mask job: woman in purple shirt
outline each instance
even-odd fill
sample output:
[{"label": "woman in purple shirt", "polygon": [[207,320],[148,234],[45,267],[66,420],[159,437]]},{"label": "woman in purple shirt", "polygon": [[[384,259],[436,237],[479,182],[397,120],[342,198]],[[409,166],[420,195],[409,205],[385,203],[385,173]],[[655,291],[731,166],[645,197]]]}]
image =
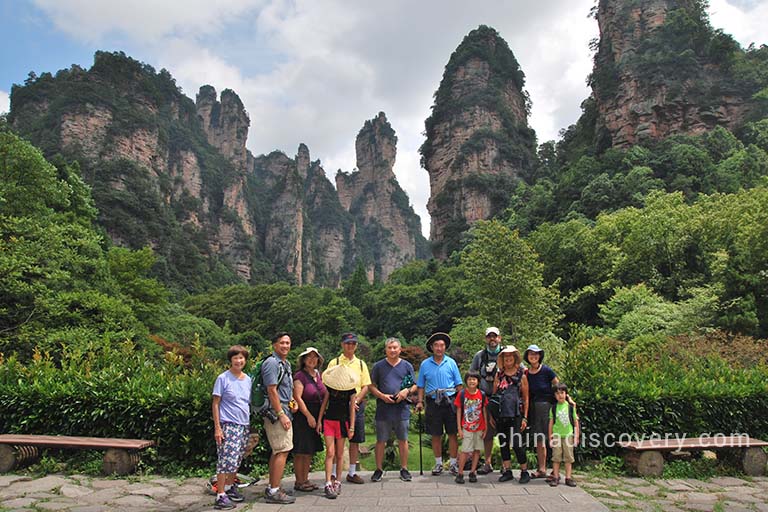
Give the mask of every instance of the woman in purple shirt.
[{"label": "woman in purple shirt", "polygon": [[323,441],[316,429],[321,405],[326,392],[319,370],[324,360],[315,347],[308,347],[298,357],[298,370],[294,375],[294,382],[293,395],[298,405],[299,411],[294,415],[293,432],[293,446],[295,482],[294,489],[297,491],[310,492],[319,488],[309,481],[309,472],[314,454],[323,449]]}]

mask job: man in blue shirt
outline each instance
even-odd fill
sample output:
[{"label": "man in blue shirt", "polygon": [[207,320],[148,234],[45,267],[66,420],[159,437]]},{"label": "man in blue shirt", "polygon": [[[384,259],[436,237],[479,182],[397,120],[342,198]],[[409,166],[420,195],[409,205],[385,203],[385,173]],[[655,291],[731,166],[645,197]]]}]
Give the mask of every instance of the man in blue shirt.
[{"label": "man in blue shirt", "polygon": [[414,368],[411,363],[400,358],[401,348],[400,341],[396,338],[388,338],[385,343],[386,358],[379,361],[372,367],[370,391],[377,399],[376,420],[376,444],[375,451],[376,469],[371,478],[374,483],[382,480],[385,443],[393,429],[398,441],[401,467],[399,479],[410,482],[412,478],[407,468],[408,454],[408,443],[407,438],[410,416],[410,403],[406,400],[409,394],[416,391],[415,376]]},{"label": "man in blue shirt", "polygon": [[416,407],[418,411],[423,410],[426,396],[426,407],[425,424],[426,432],[432,436],[432,446],[435,459],[435,465],[432,471],[432,475],[439,475],[443,472],[442,451],[442,436],[444,431],[448,436],[449,441],[450,471],[453,476],[459,472],[456,459],[458,450],[456,414],[453,404],[455,394],[461,390],[462,380],[457,364],[451,357],[444,354],[450,345],[451,340],[448,334],[439,332],[431,335],[426,344],[426,348],[433,356],[424,361],[420,367],[417,385],[418,389],[418,402]]}]

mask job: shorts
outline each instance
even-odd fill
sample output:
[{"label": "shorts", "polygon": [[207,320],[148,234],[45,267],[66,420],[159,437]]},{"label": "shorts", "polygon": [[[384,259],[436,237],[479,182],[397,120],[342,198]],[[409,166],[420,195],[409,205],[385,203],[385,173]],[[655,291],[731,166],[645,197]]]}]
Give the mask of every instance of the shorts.
[{"label": "shorts", "polygon": [[336,439],[341,439],[347,436],[342,434],[348,431],[349,424],[347,420],[344,423],[344,429],[342,430],[341,424],[340,420],[323,419],[323,435],[329,437]]},{"label": "shorts", "polygon": [[388,440],[391,432],[394,430],[395,434],[397,440],[407,440],[409,425],[409,420],[404,420],[397,418],[399,419],[387,420],[377,420],[375,425],[376,427],[376,438],[377,442],[383,442]]},{"label": "shorts", "polygon": [[355,431],[353,437],[349,440],[351,444],[352,443],[365,443],[365,400],[359,404],[359,408],[355,414]]},{"label": "shorts", "polygon": [[273,423],[268,419],[264,419],[264,427],[268,441],[273,453],[279,453],[288,452],[293,449],[293,425],[287,430],[284,429],[280,421]]},{"label": "shorts", "polygon": [[461,452],[466,453],[470,453],[476,451],[480,451],[484,449],[484,440],[480,431],[471,432],[463,428],[463,437],[461,447]]},{"label": "shorts", "polygon": [[531,421],[529,425],[530,430],[529,435],[533,437],[532,444],[530,446],[540,445],[542,446],[546,445],[548,434],[549,423],[552,405],[550,402],[533,402],[532,414],[528,413]]},{"label": "shorts", "polygon": [[217,474],[228,473],[236,473],[242,461],[249,436],[249,426],[226,422],[222,422],[221,426],[224,438],[221,444],[217,446]]},{"label": "shorts", "polygon": [[556,435],[552,438],[552,462],[555,463],[563,462],[568,463],[572,463],[575,461],[574,456],[574,439],[573,435],[567,437],[563,439]]},{"label": "shorts", "polygon": [[439,404],[431,398],[427,398],[426,402],[425,427],[426,433],[433,436],[440,436],[444,432],[449,435],[458,433],[458,428],[456,420],[456,411],[450,402],[444,401]]}]

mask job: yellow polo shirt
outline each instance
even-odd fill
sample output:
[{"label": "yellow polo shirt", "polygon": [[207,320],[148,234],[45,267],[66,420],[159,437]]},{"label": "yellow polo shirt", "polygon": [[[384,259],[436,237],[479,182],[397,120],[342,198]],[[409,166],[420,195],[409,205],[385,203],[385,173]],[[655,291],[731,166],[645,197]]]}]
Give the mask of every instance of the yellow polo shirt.
[{"label": "yellow polo shirt", "polygon": [[356,387],[356,391],[358,394],[363,386],[367,386],[371,384],[370,374],[367,366],[365,362],[354,356],[352,359],[348,359],[345,355],[341,354],[341,355],[329,361],[327,368],[330,368],[339,365],[347,366],[351,370],[353,370],[357,375],[361,386]]}]

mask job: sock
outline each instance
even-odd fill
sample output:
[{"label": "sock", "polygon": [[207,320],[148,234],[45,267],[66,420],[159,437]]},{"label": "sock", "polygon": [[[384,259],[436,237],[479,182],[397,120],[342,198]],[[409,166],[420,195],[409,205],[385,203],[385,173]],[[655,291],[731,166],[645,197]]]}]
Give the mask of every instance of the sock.
[{"label": "sock", "polygon": [[337,474],[337,467],[336,463],[333,463],[332,468],[332,475],[336,476]]},{"label": "sock", "polygon": [[268,491],[270,495],[274,495],[278,493],[279,491],[279,487],[275,488],[269,488],[269,491]]},{"label": "sock", "polygon": [[331,486],[333,485],[331,481],[330,480],[326,482],[326,486]]},{"label": "sock", "polygon": [[438,465],[442,465],[442,457],[435,457],[435,464]]},{"label": "sock", "polygon": [[349,475],[354,476],[356,473],[356,463],[354,464],[350,463],[349,468]]},{"label": "sock", "polygon": [[226,496],[226,493],[218,493],[217,496],[217,498],[222,498],[220,497]]},{"label": "sock", "polygon": [[450,460],[449,462],[451,466],[456,466],[457,464],[457,459],[455,458],[450,458]]},{"label": "sock", "polygon": [[231,489],[232,488],[232,484],[228,484],[230,485],[225,485],[224,488],[225,492]]}]

